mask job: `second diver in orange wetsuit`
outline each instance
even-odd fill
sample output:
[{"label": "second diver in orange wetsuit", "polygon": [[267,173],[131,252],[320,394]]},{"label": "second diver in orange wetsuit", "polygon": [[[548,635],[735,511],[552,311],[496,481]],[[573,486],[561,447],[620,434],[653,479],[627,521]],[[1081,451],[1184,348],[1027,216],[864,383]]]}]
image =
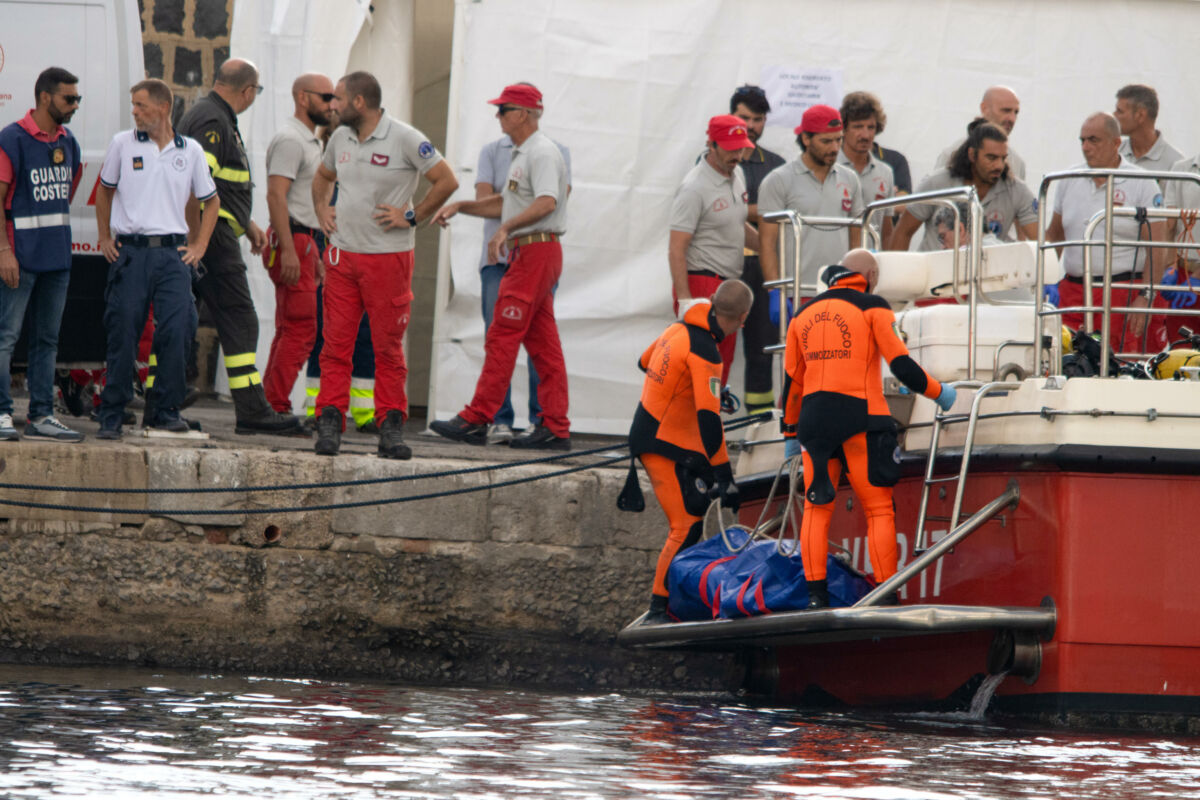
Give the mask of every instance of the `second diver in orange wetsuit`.
[{"label": "second diver in orange wetsuit", "polygon": [[843,467],[867,517],[870,560],[879,583],[896,573],[898,561],[892,489],[899,477],[897,432],[882,390],[881,357],[887,361],[893,374],[912,391],[935,400],[944,411],[954,404],[955,388],[938,383],[913,360],[895,330],[895,318],[886,300],[870,293],[878,279],[878,262],[868,250],[856,249],[847,253],[842,264],[826,268],[822,277],[829,289],[804,304],[789,325],[786,344],[783,424],[787,455],[803,454],[805,505],[801,531],[801,548],[809,595],[809,609],[828,606],[826,567],[829,528],[838,480]]}]

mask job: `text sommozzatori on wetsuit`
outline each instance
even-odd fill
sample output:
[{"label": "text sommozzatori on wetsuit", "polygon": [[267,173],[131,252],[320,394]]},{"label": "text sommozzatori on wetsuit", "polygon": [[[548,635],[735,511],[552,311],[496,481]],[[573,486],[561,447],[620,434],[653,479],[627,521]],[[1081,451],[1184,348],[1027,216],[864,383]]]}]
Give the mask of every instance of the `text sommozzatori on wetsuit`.
[{"label": "text sommozzatori on wetsuit", "polygon": [[[852,336],[849,325],[841,314],[824,310],[811,315],[805,322],[801,332],[801,342],[806,360],[814,361],[825,360],[839,360],[851,358],[852,342]],[[831,324],[837,326],[841,341],[842,349],[831,349],[809,350],[808,345],[808,338],[810,333],[818,323],[823,324]]]}]

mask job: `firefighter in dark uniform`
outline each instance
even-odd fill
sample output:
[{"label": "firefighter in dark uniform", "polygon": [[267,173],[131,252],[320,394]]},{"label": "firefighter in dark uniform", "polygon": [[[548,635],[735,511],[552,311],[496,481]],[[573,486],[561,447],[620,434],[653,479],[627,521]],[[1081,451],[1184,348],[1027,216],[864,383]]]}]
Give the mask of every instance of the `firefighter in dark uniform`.
[{"label": "firefighter in dark uniform", "polygon": [[[773,389],[773,359],[763,348],[778,343],[778,324],[770,321],[767,289],[762,288],[763,278],[758,254],[745,248],[742,279],[754,293],[754,302],[742,332],[745,363],[744,382],[744,398],[747,413],[770,411],[775,404]],[[769,172],[787,162],[783,157],[758,145],[770,108],[764,90],[755,85],[743,85],[736,90],[730,100],[730,113],[745,121],[748,137],[756,146],[740,163],[747,191],[748,222],[757,228],[759,218],[757,204],[759,186]]]},{"label": "firefighter in dark uniform", "polygon": [[236,432],[293,434],[303,431],[296,416],[276,412],[267,401],[255,362],[258,337],[258,320],[246,277],[246,266],[242,258],[239,237],[247,234],[254,254],[261,253],[266,236],[250,218],[252,199],[251,170],[235,117],[252,104],[262,88],[258,83],[258,71],[251,62],[230,58],[219,67],[212,92],[196,102],[179,123],[179,132],[198,141],[204,150],[220,199],[219,220],[203,259],[205,271],[195,285],[196,295],[205,301],[213,317],[224,354],[224,359],[236,415]]},{"label": "firefighter in dark uniform", "polygon": [[725,280],[710,299],[687,308],[681,321],[671,324],[639,359],[638,365],[646,374],[642,395],[628,435],[632,455],[640,459],[649,476],[657,499],[668,519],[669,535],[658,559],[646,623],[667,623],[667,570],[676,553],[700,540],[702,520],[710,501],[705,489],[712,488],[724,505],[736,505],[736,494],[720,416],[722,359],[716,345],[723,337],[736,333],[746,319],[754,297],[748,286],[739,280]]}]

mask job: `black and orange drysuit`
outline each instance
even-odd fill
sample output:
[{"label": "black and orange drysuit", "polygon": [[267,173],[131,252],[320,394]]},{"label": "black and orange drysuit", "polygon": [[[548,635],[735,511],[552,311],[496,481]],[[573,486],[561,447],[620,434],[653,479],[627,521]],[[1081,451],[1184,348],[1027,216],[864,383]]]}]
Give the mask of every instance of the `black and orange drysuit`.
[{"label": "black and orange drysuit", "polygon": [[667,598],[666,572],[677,551],[699,540],[710,487],[733,482],[720,414],[722,360],[717,345],[724,337],[708,302],[689,307],[682,321],[673,324],[642,354],[637,365],[646,373],[643,391],[629,434],[631,454],[640,459],[650,477],[656,497],[666,514],[671,531],[658,559],[652,595]]},{"label": "black and orange drysuit", "polygon": [[887,361],[893,374],[913,391],[936,400],[943,388],[913,360],[894,329],[895,318],[884,298],[868,293],[868,278],[839,266],[828,267],[824,277],[829,289],[804,305],[789,325],[785,351],[784,436],[797,437],[804,448],[805,507],[801,529],[802,556],[807,581],[825,580],[829,530],[836,484],[843,466],[867,516],[870,559],[876,579],[881,582],[897,572],[897,548],[892,490],[899,477],[897,434],[882,390],[881,357]]}]

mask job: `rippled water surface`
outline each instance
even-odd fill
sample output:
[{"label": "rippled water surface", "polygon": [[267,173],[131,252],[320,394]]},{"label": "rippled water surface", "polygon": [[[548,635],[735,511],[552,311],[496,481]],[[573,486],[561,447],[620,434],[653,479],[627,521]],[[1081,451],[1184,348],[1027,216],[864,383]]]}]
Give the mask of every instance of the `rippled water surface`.
[{"label": "rippled water surface", "polygon": [[1018,728],[946,715],[864,716],[747,707],[724,699],[634,696],[614,694],[570,695],[511,690],[412,688],[382,684],[210,676],[143,671],[0,666],[0,797],[81,797],[412,798],[787,798],[1149,798],[1200,798],[1200,741],[1142,735]]}]

